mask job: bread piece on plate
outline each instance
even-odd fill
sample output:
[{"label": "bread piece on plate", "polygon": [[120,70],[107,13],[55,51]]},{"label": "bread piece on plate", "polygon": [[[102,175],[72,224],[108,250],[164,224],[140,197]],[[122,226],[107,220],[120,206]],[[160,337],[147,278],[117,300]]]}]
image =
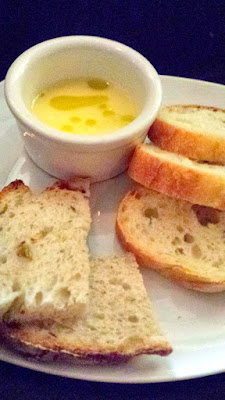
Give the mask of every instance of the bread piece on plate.
[{"label": "bread piece on plate", "polygon": [[155,191],[141,187],[127,193],[120,203],[117,216],[116,227],[119,240],[125,250],[134,253],[138,262],[141,266],[153,269],[181,284],[188,288],[206,292],[217,292],[225,290],[225,212],[191,204],[187,202],[170,198]]},{"label": "bread piece on plate", "polygon": [[225,164],[225,110],[216,108],[193,105],[174,105],[165,107],[160,110],[156,120],[151,127],[148,134],[150,140],[162,149],[183,155],[192,159],[211,162],[214,163]]},{"label": "bread piece on plate", "polygon": [[151,188],[167,195],[188,201],[192,203],[225,210],[225,167],[221,166],[198,163],[183,156],[162,150],[151,144],[138,145],[136,149],[128,170],[130,177],[147,188]]},{"label": "bread piece on plate", "polygon": [[90,301],[87,314],[76,320],[71,326],[66,328],[56,324],[50,330],[31,326],[26,326],[18,328],[8,328],[7,337],[9,342],[16,348],[34,356],[45,356],[50,354],[69,355],[81,358],[86,358],[97,361],[120,361],[139,354],[151,354],[168,355],[172,350],[170,345],[162,333],[159,327],[144,286],[143,281],[136,262],[132,254],[123,256],[113,256],[105,258],[99,258],[91,260],[90,285]]},{"label": "bread piece on plate", "polygon": [[45,190],[41,193],[34,194],[20,181],[15,181],[1,191],[0,196],[0,320],[27,322],[36,321],[49,322],[53,320],[62,321],[72,318],[84,310],[88,302],[89,280],[89,259],[86,241],[90,225],[90,213],[88,201],[81,191],[73,191],[59,188],[59,184]]}]

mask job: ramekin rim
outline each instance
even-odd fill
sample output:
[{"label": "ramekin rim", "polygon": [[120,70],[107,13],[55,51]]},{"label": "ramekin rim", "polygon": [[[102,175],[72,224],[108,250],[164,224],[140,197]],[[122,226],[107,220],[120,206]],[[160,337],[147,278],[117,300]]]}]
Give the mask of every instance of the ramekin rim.
[{"label": "ramekin rim", "polygon": [[[76,36],[67,36],[51,39],[40,43],[30,48],[21,54],[12,64],[7,73],[5,80],[5,97],[8,105],[11,111],[18,121],[26,127],[32,132],[34,132],[42,137],[50,139],[57,142],[85,145],[98,144],[106,144],[119,142],[136,135],[136,132],[147,128],[156,116],[162,101],[162,88],[160,78],[156,70],[150,62],[145,57],[135,50],[124,44],[110,39],[94,36],[74,35]],[[31,57],[36,52],[46,48],[45,46],[51,46],[56,45],[61,42],[63,45],[76,42],[91,44],[91,42],[96,44],[103,43],[110,46],[115,50],[116,45],[120,51],[125,51],[129,56],[133,56],[137,62],[138,66],[143,69],[146,77],[146,84],[150,84],[150,80],[155,87],[155,95],[154,99],[148,98],[141,113],[129,124],[117,130],[114,136],[115,130],[104,134],[94,135],[75,135],[52,128],[46,125],[34,117],[31,112],[27,109],[27,116],[22,112],[19,104],[13,100],[15,93],[15,87],[13,84],[14,75],[26,62],[27,58]]]}]

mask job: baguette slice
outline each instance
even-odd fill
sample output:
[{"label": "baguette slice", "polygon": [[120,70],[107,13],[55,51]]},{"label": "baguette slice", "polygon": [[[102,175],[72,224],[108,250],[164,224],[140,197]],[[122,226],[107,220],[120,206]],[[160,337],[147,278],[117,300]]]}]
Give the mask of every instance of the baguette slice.
[{"label": "baguette slice", "polygon": [[50,322],[54,320],[62,321],[73,318],[85,309],[88,301],[89,279],[89,261],[86,240],[90,225],[90,213],[88,201],[82,192],[63,189],[56,185],[38,194],[34,194],[20,181],[15,181],[1,191],[0,196],[0,320],[27,322],[35,321]]},{"label": "baguette slice", "polygon": [[225,164],[225,110],[211,107],[207,107],[192,105],[174,105],[162,108],[150,129],[148,135],[151,141],[161,148],[172,152],[180,154],[195,160],[212,162],[213,163]]},{"label": "baguette slice", "polygon": [[162,150],[151,144],[138,145],[136,149],[128,170],[130,177],[147,188],[151,188],[167,195],[188,201],[192,203],[225,210],[225,167],[221,166],[198,163],[180,155],[175,154]]},{"label": "baguette slice", "polygon": [[168,355],[172,349],[159,328],[146,292],[141,275],[134,257],[132,254],[123,256],[112,256],[104,259],[100,258],[91,260],[90,285],[90,301],[87,314],[76,320],[74,324],[66,328],[56,324],[50,330],[33,326],[26,326],[18,328],[8,328],[7,334],[8,340],[13,346],[29,355],[40,357],[51,354],[65,354],[100,361],[120,361],[129,357],[144,353],[153,354]]},{"label": "baguette slice", "polygon": [[152,190],[140,187],[126,194],[120,203],[117,216],[116,227],[118,238],[125,250],[134,253],[138,262],[141,266],[153,269],[170,278],[188,288],[206,292],[217,292],[225,290],[225,212],[194,205],[187,202],[168,197]]}]

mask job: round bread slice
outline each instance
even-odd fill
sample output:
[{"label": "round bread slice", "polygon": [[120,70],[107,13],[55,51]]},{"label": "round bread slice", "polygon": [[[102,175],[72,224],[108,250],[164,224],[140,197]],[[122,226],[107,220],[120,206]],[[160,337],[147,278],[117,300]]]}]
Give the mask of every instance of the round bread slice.
[{"label": "round bread slice", "polygon": [[143,188],[138,188],[125,195],[119,206],[116,223],[116,227],[118,238],[124,249],[135,254],[138,264],[155,270],[188,288],[205,292],[217,292],[225,290],[225,213],[220,211],[190,204],[190,203],[170,198],[157,192]]},{"label": "round bread slice", "polygon": [[174,105],[162,108],[150,129],[148,135],[151,141],[162,149],[177,153],[196,160],[222,164],[225,164],[225,110],[211,107],[207,107],[195,105]]},{"label": "round bread slice", "polygon": [[223,210],[225,209],[225,167],[221,166],[213,165],[192,161],[186,157],[162,150],[151,144],[144,144],[137,147],[128,169],[128,173],[132,179],[146,187],[151,188],[167,195],[173,197],[188,201],[194,204],[198,204]]}]

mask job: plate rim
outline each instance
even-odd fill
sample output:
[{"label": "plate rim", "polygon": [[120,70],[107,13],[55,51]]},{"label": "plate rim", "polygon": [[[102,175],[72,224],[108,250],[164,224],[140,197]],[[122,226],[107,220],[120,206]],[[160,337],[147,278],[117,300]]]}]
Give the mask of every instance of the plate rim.
[{"label": "plate rim", "polygon": [[[55,376],[60,376],[65,378],[74,379],[90,382],[108,383],[123,384],[143,384],[160,383],[177,382],[202,378],[215,375],[220,374],[225,372],[225,366],[219,370],[215,371],[210,371],[205,373],[201,373],[193,375],[189,375],[181,377],[168,377],[161,379],[156,378],[149,380],[148,378],[144,377],[135,380],[131,379],[132,380],[116,379],[110,378],[110,374],[107,375],[107,379],[102,379],[90,373],[86,377],[85,373],[76,373],[76,366],[79,365],[74,364],[75,376],[74,372],[65,370],[62,374],[60,371],[52,371],[52,366],[44,366],[44,360],[42,364],[38,364],[38,361],[34,361],[34,362],[21,359],[20,361],[14,360],[9,360],[2,357],[0,352],[0,362],[4,362],[13,365],[24,368],[34,371],[43,373]],[[0,348],[1,351],[1,345]]]}]

